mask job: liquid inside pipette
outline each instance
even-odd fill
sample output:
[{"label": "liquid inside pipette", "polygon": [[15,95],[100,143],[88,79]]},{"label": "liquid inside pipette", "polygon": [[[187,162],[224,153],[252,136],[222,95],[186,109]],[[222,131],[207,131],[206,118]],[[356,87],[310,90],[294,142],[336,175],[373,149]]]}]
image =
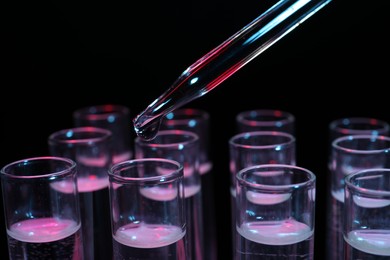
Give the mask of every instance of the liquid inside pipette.
[{"label": "liquid inside pipette", "polygon": [[332,0],[281,0],[221,44],[202,57],[184,71],[174,83],[159,97],[155,100],[133,120],[134,129],[137,135],[146,140],[151,140],[157,135],[162,120],[166,114],[206,94],[217,86],[280,39],[291,31]]}]

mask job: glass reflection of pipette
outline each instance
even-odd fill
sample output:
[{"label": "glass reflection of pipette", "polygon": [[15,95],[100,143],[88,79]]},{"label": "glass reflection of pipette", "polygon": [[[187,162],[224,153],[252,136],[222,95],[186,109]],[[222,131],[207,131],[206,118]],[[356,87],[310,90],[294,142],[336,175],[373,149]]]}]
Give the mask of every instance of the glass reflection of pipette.
[{"label": "glass reflection of pipette", "polygon": [[171,86],[171,87],[155,100],[133,120],[134,128],[138,136],[147,140],[153,139],[156,135],[159,129],[161,121],[166,114],[207,93],[213,89],[237,71],[303,22],[331,1],[332,0],[281,0],[218,46],[209,52],[185,70]]}]

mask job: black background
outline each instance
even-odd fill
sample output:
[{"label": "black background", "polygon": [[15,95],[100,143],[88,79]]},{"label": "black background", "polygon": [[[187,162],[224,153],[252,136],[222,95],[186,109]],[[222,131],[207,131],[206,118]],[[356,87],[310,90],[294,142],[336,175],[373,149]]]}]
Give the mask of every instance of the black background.
[{"label": "black background", "polygon": [[[134,117],[168,88],[184,69],[258,16],[271,1],[205,1],[144,1],[45,1],[15,2],[3,9],[5,33],[2,38],[3,67],[1,112],[2,116],[1,166],[20,159],[48,154],[46,139],[51,132],[72,126],[71,112],[79,107],[106,103],[124,104],[130,108]],[[328,125],[331,120],[349,116],[365,116],[390,121],[388,88],[389,84],[389,0],[365,1],[333,0],[320,11],[204,97],[192,101],[188,106],[207,110],[211,117],[211,152],[214,163],[215,197],[217,201],[218,235],[218,248],[221,259],[230,259],[230,224],[228,150],[228,140],[234,133],[234,117],[240,111],[257,108],[275,108],[291,112],[296,118],[297,155],[298,165],[312,170],[317,176],[316,257],[320,260],[324,252],[326,165],[328,142]],[[6,246],[4,220],[0,219],[2,255]],[[129,129],[133,135],[131,123]]]}]

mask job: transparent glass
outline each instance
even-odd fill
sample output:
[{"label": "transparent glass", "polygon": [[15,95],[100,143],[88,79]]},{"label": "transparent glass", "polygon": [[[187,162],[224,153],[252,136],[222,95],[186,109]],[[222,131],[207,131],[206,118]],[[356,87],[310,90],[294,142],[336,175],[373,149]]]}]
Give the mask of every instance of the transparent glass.
[{"label": "transparent glass", "polygon": [[348,117],[342,118],[332,121],[329,125],[330,139],[331,142],[337,138],[342,136],[351,135],[370,135],[377,136],[379,135],[388,136],[390,132],[390,125],[385,121],[376,118],[364,117]]},{"label": "transparent glass", "polygon": [[237,132],[264,131],[272,131],[285,132],[294,135],[295,133],[295,117],[292,113],[275,109],[252,109],[254,110],[243,111],[237,114],[236,118],[236,122]]},{"label": "transparent glass", "polygon": [[344,221],[343,228],[345,243],[344,260],[364,259],[367,260],[381,260],[390,259],[390,227],[389,223],[390,217],[390,168],[378,168],[376,169],[368,169],[351,174],[345,177],[345,200],[343,217]]},{"label": "transparent glass", "polygon": [[9,259],[68,259],[83,260],[83,250],[79,198],[76,181],[76,163],[70,159],[58,157],[36,157],[13,162],[1,168],[1,183],[8,242]]},{"label": "transparent glass", "polygon": [[199,138],[200,153],[199,158],[200,166],[199,170],[201,175],[208,173],[211,171],[213,165],[209,155],[209,136],[210,116],[208,112],[204,110],[192,108],[182,108],[171,112],[166,115],[162,121],[160,129],[163,130],[182,130],[189,131],[193,132],[197,134]]},{"label": "transparent glass", "polygon": [[231,184],[230,188],[231,198],[231,223],[233,246],[232,245],[233,253],[235,253],[236,239],[235,233],[236,197],[236,174],[242,169],[251,166],[262,164],[288,164],[295,165],[296,149],[296,141],[295,137],[287,133],[280,132],[258,131],[237,134],[230,138],[229,143],[229,163]]},{"label": "transparent glass", "polygon": [[[354,135],[388,136],[390,133],[390,125],[385,121],[376,118],[368,117],[343,117],[330,122],[329,127],[329,143],[328,147],[329,151],[328,165],[329,172],[332,172],[332,150],[333,152],[332,142],[338,138],[345,136]],[[328,230],[327,233],[326,244],[327,260],[332,260],[343,257],[339,255],[339,251],[334,249],[342,247],[342,238],[336,239],[334,236],[328,235],[335,232]],[[331,201],[338,209],[337,202],[332,196],[332,174],[328,174],[327,179],[327,185],[326,189],[328,201]],[[332,224],[332,210],[328,210],[328,227],[332,226],[339,231],[340,228],[337,222]],[[338,186],[339,189],[342,189],[342,186]],[[341,193],[337,196],[343,196]],[[338,178],[342,178],[341,174]],[[328,207],[332,207],[329,204]]]},{"label": "transparent glass", "polygon": [[126,106],[115,104],[105,104],[103,105],[97,105],[79,108],[73,112],[73,116],[74,126],[77,127],[90,126],[108,129],[112,132],[112,148],[113,164],[133,158],[133,150],[132,152],[133,144],[134,134],[130,127],[131,121],[130,109]]},{"label": "transparent glass", "polygon": [[209,150],[210,138],[209,134],[210,120],[210,116],[208,112],[202,109],[188,108],[180,108],[167,114],[164,118],[161,124],[160,130],[182,130],[194,132],[199,136],[199,172],[201,175],[203,217],[204,247],[205,259],[212,260],[218,259],[217,245],[216,214],[215,210],[214,181],[214,176],[212,172],[213,164],[209,154]]},{"label": "transparent glass", "polygon": [[[332,121],[329,125],[329,149],[328,168],[330,168],[332,159],[331,157],[332,149],[332,142],[336,139],[343,136],[354,135],[362,135],[383,136],[389,136],[390,132],[390,124],[387,122],[376,118],[366,117],[344,117]],[[330,190],[330,184],[331,182],[329,174],[327,182],[328,190]]]},{"label": "transparent glass", "polygon": [[236,250],[234,259],[238,260],[245,259],[314,259],[315,200],[316,190],[316,177],[310,170],[291,165],[273,164],[263,164],[245,168],[239,171],[236,176],[236,238]]},{"label": "transparent glass", "polygon": [[259,164],[287,164],[296,165],[296,138],[292,135],[287,133],[272,131],[256,131],[251,132],[239,133],[230,138],[229,145],[230,163],[229,163],[231,175],[231,189],[233,196],[236,185],[234,180],[236,180],[235,176],[240,169]]},{"label": "transparent glass", "polygon": [[187,253],[185,204],[184,206],[183,166],[176,161],[159,158],[149,158],[147,159],[134,159],[113,165],[108,172],[109,178],[111,211],[112,237],[114,252],[113,259],[144,259],[154,260],[158,259],[171,260],[188,260]]},{"label": "transparent glass", "polygon": [[160,96],[151,103],[146,109],[136,116],[133,120],[134,129],[138,136],[148,140],[155,137],[159,129],[162,118],[168,113],[180,107],[189,102],[206,94],[232,75],[237,71],[294,29],[330,2],[332,0],[280,0],[250,23],[212,50],[198,60],[184,71],[172,85]]},{"label": "transparent glass", "polygon": [[51,155],[66,157],[72,159],[77,163],[77,184],[80,197],[82,230],[83,232],[84,255],[86,259],[103,260],[112,259],[112,244],[107,243],[107,239],[111,237],[110,220],[110,210],[108,188],[108,169],[112,165],[111,142],[111,131],[102,128],[92,127],[80,127],[60,130],[53,133],[48,137],[49,150]]},{"label": "transparent glass", "polygon": [[204,253],[203,214],[201,176],[199,172],[199,136],[193,132],[182,130],[161,130],[153,140],[147,141],[139,137],[135,138],[135,153],[136,159],[149,158],[163,158],[176,161],[183,165],[184,179],[183,183],[184,188],[187,223],[187,237],[189,245],[189,255],[190,259],[204,259]]},{"label": "transparent glass", "polygon": [[386,168],[390,167],[390,137],[383,136],[363,135],[354,135],[352,136],[342,136],[333,141],[329,173],[331,182],[327,197],[327,218],[326,241],[328,250],[327,253],[327,259],[331,260],[344,259],[343,254],[344,241],[342,232],[342,216],[344,201],[344,195],[345,177],[358,171],[374,168]]}]

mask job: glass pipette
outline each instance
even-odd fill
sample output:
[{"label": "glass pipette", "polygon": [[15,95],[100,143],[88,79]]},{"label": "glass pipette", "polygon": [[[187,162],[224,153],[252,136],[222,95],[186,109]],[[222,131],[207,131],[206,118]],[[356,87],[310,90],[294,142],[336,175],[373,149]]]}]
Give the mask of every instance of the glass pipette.
[{"label": "glass pipette", "polygon": [[272,45],[318,11],[332,0],[281,0],[267,10],[250,23],[241,29],[221,44],[202,57],[185,70],[171,86],[160,96],[151,103],[146,109],[136,116],[133,120],[134,129],[137,135],[143,139],[150,140],[156,136],[160,126],[161,121],[166,114],[206,94],[220,84],[229,77]]}]

